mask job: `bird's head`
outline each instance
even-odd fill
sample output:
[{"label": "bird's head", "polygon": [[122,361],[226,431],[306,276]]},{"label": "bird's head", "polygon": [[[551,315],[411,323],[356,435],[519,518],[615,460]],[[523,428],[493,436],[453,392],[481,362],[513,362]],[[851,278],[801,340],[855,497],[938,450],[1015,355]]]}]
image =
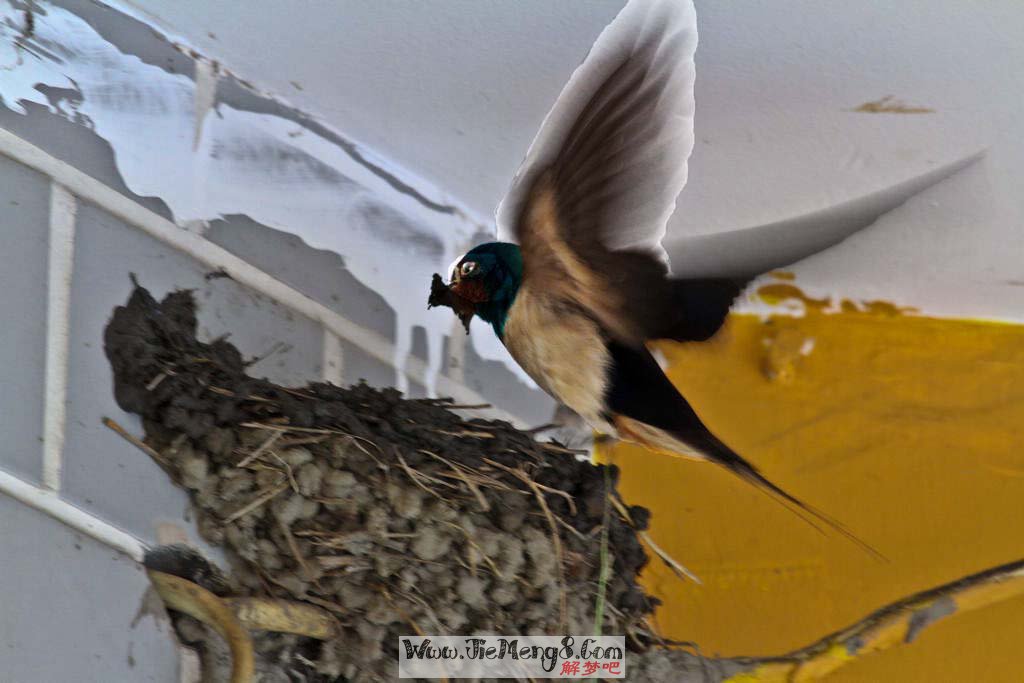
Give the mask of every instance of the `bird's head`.
[{"label": "bird's head", "polygon": [[522,280],[523,264],[520,248],[515,244],[500,242],[493,242],[478,245],[452,264],[449,275],[449,282],[446,286],[439,276],[435,275],[428,304],[449,306],[455,311],[468,332],[470,322],[474,314],[491,324],[500,338],[503,334],[505,320]]}]

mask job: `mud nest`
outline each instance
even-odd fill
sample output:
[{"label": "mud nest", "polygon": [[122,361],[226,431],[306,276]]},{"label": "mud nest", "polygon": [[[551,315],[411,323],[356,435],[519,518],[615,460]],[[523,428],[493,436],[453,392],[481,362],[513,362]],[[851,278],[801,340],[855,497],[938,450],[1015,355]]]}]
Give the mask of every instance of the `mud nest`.
[{"label": "mud nest", "polygon": [[159,465],[191,495],[200,536],[225,549],[232,567],[228,579],[232,593],[312,602],[337,617],[341,635],[325,643],[294,637],[257,640],[258,654],[280,658],[282,649],[301,660],[281,680],[395,680],[397,636],[415,634],[554,634],[594,632],[598,587],[604,585],[603,633],[625,634],[630,650],[644,651],[653,643],[648,618],[657,603],[637,585],[637,575],[648,559],[637,535],[649,522],[646,508],[625,506],[616,493],[617,468],[590,464],[555,442],[543,443],[505,422],[463,418],[449,400],[405,399],[398,391],[359,384],[346,389],[321,382],[291,389],[246,375],[247,361],[225,338],[204,344],[196,339],[196,307],[190,291],[173,292],[159,302],[137,284],[127,304],[116,309],[105,333],[105,351],[113,369],[116,400],[123,409],[142,416],[146,441]]}]

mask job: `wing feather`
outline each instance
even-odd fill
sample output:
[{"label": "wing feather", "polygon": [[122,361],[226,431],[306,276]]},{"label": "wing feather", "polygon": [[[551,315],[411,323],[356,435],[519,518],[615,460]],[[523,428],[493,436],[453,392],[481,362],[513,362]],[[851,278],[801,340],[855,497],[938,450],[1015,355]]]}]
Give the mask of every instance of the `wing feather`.
[{"label": "wing feather", "polygon": [[561,189],[578,188],[572,196],[559,197],[560,204],[579,199],[585,191],[599,184],[613,201],[603,202],[600,223],[565,227],[575,240],[596,240],[613,249],[643,249],[668,263],[660,244],[677,197],[686,182],[687,161],[693,146],[693,85],[695,76],[694,57],[697,39],[695,11],[691,0],[631,0],[598,38],[586,59],[575,71],[545,119],[497,213],[499,239],[523,241],[517,223],[539,177],[547,170],[555,167]]},{"label": "wing feather", "polygon": [[[516,240],[523,249],[524,277],[549,294],[571,300],[592,314],[614,338],[634,346],[649,338],[666,337],[683,340],[708,338],[721,324],[738,289],[734,284],[689,287],[686,281],[670,280],[661,241],[678,194],[686,182],[687,160],[693,145],[693,91],[696,24],[691,0],[631,0],[601,35],[552,108],[498,211],[499,238]],[[709,302],[699,301],[696,292],[732,293]]]}]

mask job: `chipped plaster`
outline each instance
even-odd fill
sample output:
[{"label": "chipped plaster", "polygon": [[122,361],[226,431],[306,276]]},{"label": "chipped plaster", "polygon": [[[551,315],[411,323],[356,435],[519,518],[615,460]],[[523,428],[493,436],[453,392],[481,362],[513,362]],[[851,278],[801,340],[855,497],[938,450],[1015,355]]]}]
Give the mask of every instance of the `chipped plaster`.
[{"label": "chipped plaster", "polygon": [[[452,327],[449,318],[427,312],[424,301],[409,294],[465,249],[482,224],[427,182],[355,145],[303,114],[251,90],[213,62],[194,56],[191,75],[146,26],[117,18],[118,40],[140,50],[137,33],[143,31],[157,47],[146,60],[107,40],[96,27],[109,19],[109,10],[82,4],[75,9],[91,15],[91,22],[65,8],[45,2],[35,4],[33,35],[20,40],[25,11],[15,2],[0,3],[0,29],[5,35],[0,60],[7,67],[0,77],[0,94],[6,107],[24,115],[33,103],[87,126],[112,146],[120,174],[132,194],[161,197],[179,225],[202,223],[230,214],[244,214],[265,225],[300,235],[309,245],[339,253],[355,277],[384,296],[397,315],[395,367],[404,367],[416,326],[427,331],[428,362],[434,377],[440,369],[443,337]],[[477,352],[488,358],[507,358],[503,348],[486,334],[474,337]],[[408,386],[401,374],[397,385]]]}]

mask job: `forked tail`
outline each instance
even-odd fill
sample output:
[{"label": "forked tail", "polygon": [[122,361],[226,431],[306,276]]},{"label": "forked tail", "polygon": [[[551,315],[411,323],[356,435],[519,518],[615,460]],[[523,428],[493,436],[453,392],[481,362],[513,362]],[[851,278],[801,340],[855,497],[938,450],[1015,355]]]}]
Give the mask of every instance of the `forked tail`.
[{"label": "forked tail", "polygon": [[690,449],[698,451],[702,456],[724,467],[753,485],[818,531],[824,533],[821,524],[825,525],[843,536],[866,552],[880,560],[888,562],[888,558],[875,548],[858,536],[842,523],[819,509],[797,498],[769,480],[753,465],[736,453],[705,428],[698,434],[672,435]]}]

